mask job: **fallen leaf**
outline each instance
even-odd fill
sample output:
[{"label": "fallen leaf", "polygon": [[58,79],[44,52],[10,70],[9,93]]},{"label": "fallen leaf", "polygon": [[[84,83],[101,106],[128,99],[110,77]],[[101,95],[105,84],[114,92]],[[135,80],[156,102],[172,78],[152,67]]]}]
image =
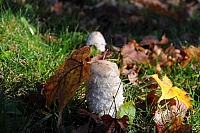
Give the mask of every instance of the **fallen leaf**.
[{"label": "fallen leaf", "polygon": [[146,51],[137,51],[135,46],[137,46],[138,45],[136,41],[134,40],[131,41],[127,43],[129,44],[126,44],[122,49],[121,54],[124,58],[124,64],[127,65],[127,64],[140,63],[145,64],[149,62],[148,55],[144,52]]},{"label": "fallen leaf", "polygon": [[91,113],[84,109],[79,109],[78,112],[79,115],[84,118],[87,116],[90,116],[95,122],[96,123],[102,123],[101,117],[95,114]]},{"label": "fallen leaf", "polygon": [[169,40],[166,36],[165,33],[162,37],[162,40],[157,44],[165,45],[163,44],[168,44]]},{"label": "fallen leaf", "polygon": [[150,45],[150,46],[154,44],[158,44],[159,42],[158,38],[159,37],[155,36],[147,35],[149,36],[144,36],[141,42],[138,43],[143,46],[146,45]]},{"label": "fallen leaf", "polygon": [[126,129],[128,126],[129,125],[125,122],[129,121],[129,117],[125,115],[120,119],[117,119],[113,118],[109,115],[104,115],[100,118],[102,118],[103,124],[103,126],[102,124],[104,130],[102,130],[106,133],[114,133],[112,132],[117,133],[126,133]]},{"label": "fallen leaf", "polygon": [[169,133],[167,132],[172,133],[191,133],[191,126],[188,124],[184,124],[183,122],[183,118],[181,117],[173,117],[168,124],[167,124],[163,126],[162,124],[162,126],[158,124],[156,124],[156,125],[158,132],[159,133],[164,133],[162,132],[167,133]]},{"label": "fallen leaf", "polygon": [[157,74],[152,75],[150,76],[155,79],[158,83],[161,89],[162,93],[161,97],[159,98],[158,103],[162,100],[166,99],[170,99],[173,98],[179,100],[184,103],[187,107],[193,111],[194,111],[193,107],[192,106],[191,99],[185,91],[176,87],[173,87],[172,84],[171,80],[165,75],[162,80],[159,79]]},{"label": "fallen leaf", "polygon": [[[110,115],[106,114],[102,116],[101,117],[96,115],[97,114],[93,114],[84,109],[79,109],[78,114],[82,116],[83,117],[89,116],[90,118],[89,117],[89,121],[88,123],[92,122],[91,119],[94,120],[95,123],[92,124],[95,125],[92,129],[92,132],[95,133],[114,133],[112,132],[117,133],[126,133],[126,128],[127,128],[129,124],[126,123],[129,121],[129,117],[126,115],[125,115],[121,118],[120,119],[112,118]],[[87,125],[83,126],[86,127],[86,126]]]},{"label": "fallen leaf", "polygon": [[158,97],[156,95],[154,91],[152,91],[148,93],[147,98],[147,105],[151,107],[152,107],[152,109],[151,113],[154,114],[157,108],[156,105],[158,101]]},{"label": "fallen leaf", "polygon": [[164,127],[162,127],[163,130],[165,126],[167,127],[167,125],[174,117],[178,117],[185,118],[186,114],[186,113],[188,109],[184,103],[178,100],[176,100],[172,98],[173,99],[170,99],[166,100],[166,99],[161,101],[157,106],[157,111],[156,109],[155,114],[154,119],[153,119],[156,124],[160,126],[164,126]]},{"label": "fallen leaf", "polygon": [[131,41],[124,45],[124,46],[121,51],[121,54],[123,58],[123,64],[124,66],[122,72],[125,77],[129,79],[130,82],[136,85],[138,83],[136,82],[138,79],[138,72],[139,72],[137,68],[136,69],[136,64],[140,64],[138,63],[144,64],[148,64],[149,62],[148,54],[148,50],[145,49],[138,44],[137,43],[135,40],[131,40]]},{"label": "fallen leaf", "polygon": [[128,78],[130,82],[134,85],[137,85],[138,84],[137,80],[138,82],[138,76],[137,69],[134,67],[135,65],[132,67],[133,66],[129,67],[127,65],[126,69],[124,69],[122,70],[122,74],[127,78]]},{"label": "fallen leaf", "polygon": [[181,65],[183,68],[186,67],[189,62],[194,58],[197,60],[195,61],[200,61],[200,49],[195,47],[196,46],[191,46],[187,48],[182,48],[181,50],[181,54],[184,55],[184,59],[182,63],[181,64]]},{"label": "fallen leaf", "polygon": [[136,109],[134,104],[132,100],[128,102],[126,102],[122,105],[117,113],[117,118],[121,118],[125,115],[127,115],[129,117],[129,121],[126,122],[129,124],[133,124],[133,121],[135,117]]},{"label": "fallen leaf", "polygon": [[183,124],[183,118],[181,117],[174,117],[170,122],[170,126],[168,130],[167,131],[171,133],[191,133],[191,129],[189,124]]},{"label": "fallen leaf", "polygon": [[160,67],[168,65],[168,59],[167,54],[164,53],[160,45],[154,45],[153,49],[153,53],[151,57],[151,64],[152,64],[156,63],[156,67],[155,68],[156,72],[160,73],[162,70],[162,68]]},{"label": "fallen leaf", "polygon": [[62,121],[62,112],[67,103],[68,103],[75,93],[76,91],[79,87],[81,83],[87,79],[90,75],[90,64],[85,61],[88,56],[89,56],[90,52],[90,47],[88,46],[86,46],[78,50],[75,50],[65,61],[56,71],[54,76],[52,76],[46,81],[45,86],[44,93],[46,100],[46,106],[49,107],[53,100],[58,100],[59,102],[59,110],[58,127],[61,125]]}]

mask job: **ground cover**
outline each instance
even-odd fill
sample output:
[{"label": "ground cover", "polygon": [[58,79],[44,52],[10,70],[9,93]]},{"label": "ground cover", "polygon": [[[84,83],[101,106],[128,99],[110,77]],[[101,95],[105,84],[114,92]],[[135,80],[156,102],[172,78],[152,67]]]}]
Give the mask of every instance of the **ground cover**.
[{"label": "ground cover", "polygon": [[[188,6],[186,2],[179,6],[174,5],[166,10],[158,8],[151,9],[151,3],[143,10],[137,10],[137,6],[130,2],[122,2],[119,6],[115,6],[108,3],[102,6],[93,6],[99,2],[86,2],[80,3],[72,2],[64,5],[64,3],[56,6],[46,1],[27,1],[21,5],[12,1],[1,1],[0,40],[0,99],[1,103],[0,110],[0,132],[57,132],[56,126],[58,115],[58,106],[57,102],[53,102],[49,109],[44,107],[44,97],[41,97],[39,83],[45,82],[56,70],[63,63],[64,59],[70,55],[74,49],[78,49],[84,46],[88,36],[91,31],[98,30],[102,32],[108,43],[120,47],[124,46],[134,40],[138,42],[142,41],[146,41],[154,46],[154,42],[161,40],[164,33],[170,41],[161,48],[166,50],[172,42],[175,48],[182,50],[184,54],[188,53],[182,49],[182,46],[189,46],[193,45],[198,48],[199,46],[199,33],[200,29],[199,22],[199,9],[197,8],[193,15],[180,15],[183,11],[188,12],[192,10],[194,6],[198,6],[198,2],[194,3],[193,6]],[[121,73],[121,77],[124,87],[124,93],[125,101],[133,100],[136,108],[135,118],[133,121],[133,125],[126,129],[130,132],[157,132],[157,128],[154,122],[152,113],[153,107],[148,105],[148,100],[147,96],[152,90],[152,83],[156,83],[146,78],[150,75],[158,73],[162,76],[166,74],[172,81],[174,86],[184,89],[192,99],[192,104],[196,114],[188,110],[187,115],[183,122],[190,125],[192,132],[199,132],[200,127],[199,114],[200,107],[199,103],[200,73],[200,65],[197,54],[196,59],[191,56],[191,60],[183,67],[182,61],[175,60],[170,66],[160,64],[161,71],[156,67],[159,62],[159,56],[156,57],[156,61],[150,65],[137,62],[135,65],[137,69],[137,84],[131,83],[129,78]],[[80,109],[87,109],[87,102],[85,102],[85,87],[83,83],[63,111],[63,123],[68,133],[88,123],[88,118],[80,118],[77,112]],[[122,71],[123,69],[123,62],[121,57],[121,52],[116,52],[112,49],[108,49],[114,53],[109,59],[114,59]],[[145,40],[144,37],[148,35],[157,36],[158,39]],[[91,121],[89,131],[92,131],[93,124]],[[148,49],[149,44],[142,47]],[[134,66],[130,66],[126,69],[130,70]],[[145,5],[142,2],[138,4]]]}]

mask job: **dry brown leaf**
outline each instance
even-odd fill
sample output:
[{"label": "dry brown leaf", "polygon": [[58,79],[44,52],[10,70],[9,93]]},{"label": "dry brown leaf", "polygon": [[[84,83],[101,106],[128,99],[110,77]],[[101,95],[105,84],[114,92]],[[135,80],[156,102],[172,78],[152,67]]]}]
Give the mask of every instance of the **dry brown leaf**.
[{"label": "dry brown leaf", "polygon": [[159,41],[157,36],[147,35],[149,36],[144,36],[142,40],[139,44],[143,46],[144,45],[150,45],[151,48],[153,44],[158,44],[163,45],[168,44],[169,40],[166,36],[165,33],[162,37],[161,41]]},{"label": "dry brown leaf", "polygon": [[58,100],[59,102],[59,116],[58,125],[59,127],[62,122],[62,112],[67,103],[69,102],[72,97],[75,93],[78,88],[79,88],[80,84],[88,78],[90,74],[90,64],[86,62],[86,58],[89,56],[90,52],[90,47],[88,46],[86,46],[78,50],[75,50],[56,71],[54,76],[51,76],[46,82],[45,86],[44,93],[46,100],[46,106],[49,107],[53,100]]},{"label": "dry brown leaf", "polygon": [[127,78],[128,78],[130,82],[134,85],[135,85],[139,84],[137,83],[138,77],[137,69],[135,68],[134,67],[134,66],[130,69],[127,68],[122,70],[122,74]]},{"label": "dry brown leaf", "polygon": [[[94,133],[114,133],[112,132],[117,133],[126,133],[126,129],[128,126],[127,121],[129,121],[129,117],[125,115],[121,118],[120,119],[112,118],[110,115],[106,114],[102,116],[101,117],[91,113],[84,109],[79,109],[78,114],[82,116],[83,117],[89,116],[90,118],[89,117],[89,122],[87,123],[94,122],[93,124],[96,125],[92,128],[93,132]],[[86,126],[82,126],[85,127],[87,130],[87,125],[84,125]],[[92,120],[94,121],[91,121]],[[78,130],[79,132],[79,129]]]},{"label": "dry brown leaf", "polygon": [[148,93],[147,98],[147,105],[152,107],[152,109],[151,113],[154,114],[156,110],[157,107],[155,105],[157,104],[158,98],[155,93],[156,92],[152,91]]},{"label": "dry brown leaf", "polygon": [[157,110],[156,110],[154,119],[153,119],[156,124],[163,127],[162,129],[164,129],[165,125],[167,128],[167,124],[175,117],[179,117],[184,118],[188,109],[183,102],[182,102],[178,100],[173,99],[170,99],[166,100],[162,100],[157,106]]},{"label": "dry brown leaf", "polygon": [[138,46],[137,42],[134,40],[131,41],[122,48],[121,54],[124,58],[124,63],[125,65],[130,64],[137,63],[141,63],[145,64],[149,62],[148,56],[145,51],[136,51],[136,46]]},{"label": "dry brown leaf", "polygon": [[190,133],[191,131],[190,125],[188,124],[183,124],[183,118],[181,117],[175,117],[171,120],[170,124],[171,122],[171,124],[168,130],[167,131],[171,133]]},{"label": "dry brown leaf", "polygon": [[138,63],[147,64],[149,63],[148,52],[150,52],[146,49],[145,49],[138,44],[135,40],[133,40],[131,41],[124,45],[124,46],[121,51],[121,54],[123,58],[123,64],[124,66],[122,72],[124,76],[125,74],[125,77],[129,79],[129,81],[133,83],[133,84],[137,84],[137,82],[136,82],[138,78],[137,75],[138,77],[138,72],[139,72],[137,68],[136,69],[136,64]]},{"label": "dry brown leaf", "polygon": [[144,45],[150,45],[150,46],[154,44],[158,44],[159,42],[158,37],[157,36],[147,35],[149,36],[144,36],[142,40],[139,44],[143,46]]},{"label": "dry brown leaf", "polygon": [[189,62],[194,58],[197,60],[195,61],[200,61],[200,49],[195,47],[196,46],[189,46],[191,47],[181,49],[181,54],[184,55],[185,55],[184,58],[185,59],[181,64],[181,65],[183,68],[186,67]]},{"label": "dry brown leaf", "polygon": [[101,118],[103,122],[103,125],[102,123],[101,128],[104,130],[101,130],[105,133],[114,133],[112,132],[117,133],[126,133],[126,129],[128,126],[129,125],[125,122],[129,121],[129,117],[125,115],[121,118],[119,119],[112,118],[110,115],[103,115]]},{"label": "dry brown leaf", "polygon": [[168,44],[169,40],[166,36],[165,34],[163,35],[161,41],[157,44],[165,45],[163,44]]}]

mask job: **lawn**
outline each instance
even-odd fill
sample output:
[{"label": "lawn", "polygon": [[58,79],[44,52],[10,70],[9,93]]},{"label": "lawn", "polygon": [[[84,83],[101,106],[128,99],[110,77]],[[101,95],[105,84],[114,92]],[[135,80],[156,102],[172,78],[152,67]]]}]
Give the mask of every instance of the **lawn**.
[{"label": "lawn", "polygon": [[[59,15],[50,12],[50,3],[43,1],[28,1],[23,5],[18,4],[8,0],[0,2],[0,63],[0,133],[19,132],[57,132],[56,126],[58,115],[58,102],[53,102],[50,108],[45,108],[43,103],[44,99],[37,96],[41,93],[37,90],[36,84],[45,82],[50,76],[54,75],[55,71],[72,52],[75,49],[82,48],[85,44],[88,36],[91,31],[98,30],[102,32],[105,36],[109,33],[123,35],[128,35],[127,40],[135,39],[138,42],[142,40],[145,35],[155,35],[160,39],[165,32],[170,41],[176,43],[176,47],[195,45],[198,49],[200,46],[200,29],[199,20],[200,12],[198,10],[193,17],[190,17],[186,20],[175,20],[164,14],[155,13],[152,11],[144,10],[142,14],[145,16],[145,20],[142,19],[134,24],[120,23],[124,20],[116,20],[117,17],[110,20],[106,16],[96,16],[99,22],[92,24],[86,24],[87,20],[92,18],[83,19],[80,13],[73,12]],[[151,90],[151,81],[146,81],[148,76],[156,73],[156,63],[152,65],[136,64],[140,71],[137,76],[139,81],[137,85],[132,84],[128,79],[121,75],[121,77],[124,87],[124,93],[125,101],[133,100],[136,107],[135,119],[133,121],[133,125],[127,129],[130,133],[145,132],[157,132],[157,130],[151,112],[153,107],[147,106],[147,95]],[[193,58],[186,67],[177,69],[180,63],[176,61],[171,67],[167,66],[163,67],[160,75],[164,76],[166,74],[172,81],[174,86],[184,89],[192,99],[192,103],[193,107],[196,112],[188,111],[183,123],[190,124],[192,132],[200,132],[200,76],[200,63]],[[63,123],[68,133],[87,123],[89,119],[79,117],[77,111],[82,108],[87,110],[87,103],[85,97],[85,86],[83,83],[79,89],[64,109],[63,114]],[[109,59],[121,59],[119,52],[115,52]],[[127,6],[131,3],[119,1],[121,5],[127,5],[126,9],[132,8]],[[159,24],[159,21],[166,21],[167,28]],[[90,3],[85,3],[83,7],[87,4],[91,6],[96,2],[94,0]],[[191,36],[180,37],[185,33],[191,33]],[[120,68],[122,62],[116,61]],[[114,40],[109,43],[118,43]],[[90,129],[91,133],[93,125],[91,124]],[[179,7],[175,7],[179,11]],[[112,23],[109,21],[116,21]],[[107,18],[110,26],[107,22]]]}]

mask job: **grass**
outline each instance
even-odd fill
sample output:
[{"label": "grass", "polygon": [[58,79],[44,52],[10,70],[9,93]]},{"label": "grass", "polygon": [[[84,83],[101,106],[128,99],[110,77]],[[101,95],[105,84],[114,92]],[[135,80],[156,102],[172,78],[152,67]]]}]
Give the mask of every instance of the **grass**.
[{"label": "grass", "polygon": [[[40,12],[38,11],[34,12],[35,7],[31,4],[26,7],[16,7],[18,6],[3,4],[5,6],[1,5],[0,22],[0,80],[0,88],[0,133],[17,132],[57,132],[56,123],[58,115],[56,102],[53,103],[50,110],[44,109],[34,109],[34,102],[37,91],[35,85],[38,82],[45,82],[50,76],[54,74],[55,69],[59,67],[67,56],[70,54],[73,49],[78,48],[84,45],[87,37],[87,32],[78,32],[78,28],[77,20],[71,16],[59,18],[57,17],[49,21],[51,28],[41,31],[41,25],[37,23],[35,18]],[[193,106],[196,111],[193,115],[190,111],[187,123],[191,124],[193,132],[200,132],[200,103],[199,91],[200,85],[200,69],[200,63],[191,62],[186,68],[180,69],[176,69],[177,64],[175,64],[173,68],[164,68],[162,75],[167,74],[170,79],[172,79],[174,85],[180,88],[184,88],[189,93],[193,100]],[[85,100],[83,96],[85,88],[81,87],[73,98],[66,107],[63,116],[63,121],[68,132],[88,122],[83,119],[79,118],[76,112],[79,108],[85,108],[86,106]],[[141,66],[142,72],[139,76],[141,83],[137,86],[124,82],[125,87],[124,94],[127,100],[140,101],[141,97],[149,92],[148,83],[144,79],[144,77],[155,73],[154,67],[145,66]],[[156,129],[152,119],[150,106],[142,109],[137,109],[133,127],[129,132],[156,132]],[[47,42],[45,34],[55,35],[60,39],[56,42]],[[171,38],[177,36],[180,27],[173,27],[174,33],[171,34]],[[145,30],[145,33],[133,34],[139,38],[141,38],[149,32]],[[187,30],[196,33],[191,27],[183,27],[182,31]],[[21,19],[23,17],[27,20],[28,24],[22,22]],[[31,33],[30,29],[31,27],[35,28],[34,34]],[[63,24],[63,21],[69,24],[70,26]],[[141,27],[138,31],[140,31],[145,27]],[[148,103],[144,102],[144,106]],[[152,28],[148,31],[151,32]],[[31,12],[34,15],[30,15]],[[124,81],[128,79],[123,79]]]}]

